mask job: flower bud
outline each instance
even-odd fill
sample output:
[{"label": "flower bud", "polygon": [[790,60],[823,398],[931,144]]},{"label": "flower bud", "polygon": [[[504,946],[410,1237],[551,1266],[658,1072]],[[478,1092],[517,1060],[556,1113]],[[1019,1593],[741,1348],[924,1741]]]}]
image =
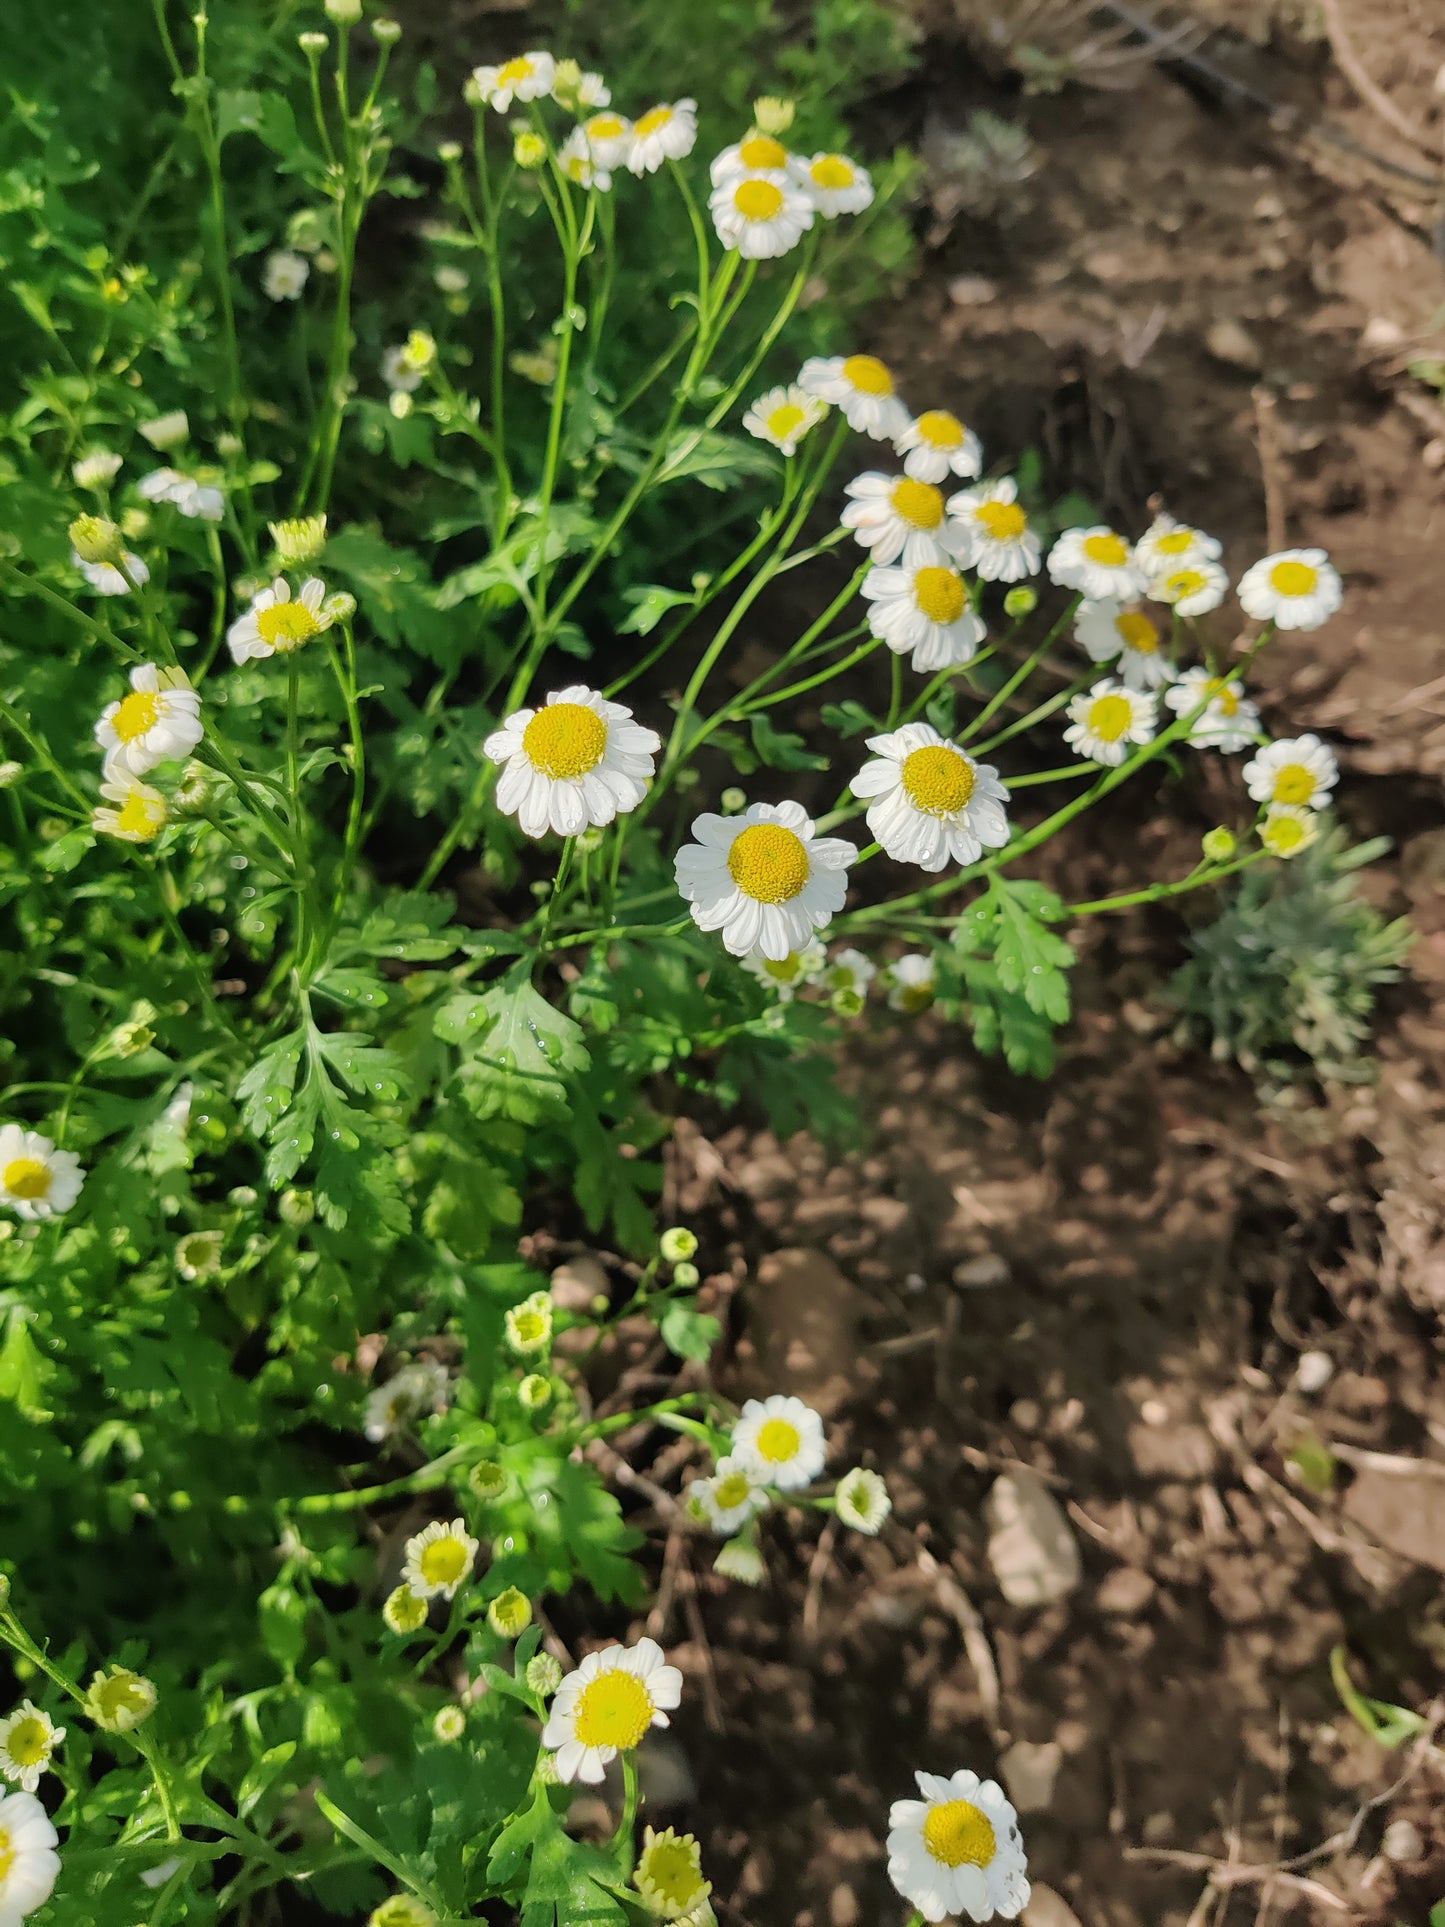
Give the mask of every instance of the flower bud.
[{"label": "flower bud", "polygon": [[403,35],[400,23],[392,17],[383,16],[376,19],[372,26],[373,36],[380,45],[389,47],[395,45]]},{"label": "flower bud", "polygon": [[686,1290],[695,1288],[701,1279],[698,1267],[690,1262],[685,1261],[676,1265],[673,1272],[673,1282],[681,1288]]},{"label": "flower bud", "polygon": [[107,485],[119,471],[122,457],[105,449],[95,449],[77,459],[72,468],[72,475],[77,487],[98,489]]},{"label": "flower bud", "polygon": [[475,1497],[484,1502],[493,1502],[505,1492],[507,1485],[507,1473],[501,1465],[493,1461],[482,1459],[472,1466],[468,1478],[468,1484]]},{"label": "flower bud", "polygon": [[122,559],[124,552],[121,532],[116,523],[105,517],[87,513],[76,517],[69,526],[69,535],[72,546],[82,561],[89,563],[117,563]]},{"label": "flower bud", "polygon": [[24,773],[24,767],[20,762],[13,760],[0,761],[0,790],[9,789],[22,779]]},{"label": "flower bud", "polygon": [[433,1733],[436,1739],[443,1743],[454,1743],[462,1738],[466,1725],[466,1715],[459,1705],[448,1705],[439,1709],[433,1719]]},{"label": "flower bud", "polygon": [[431,1909],[413,1895],[397,1894],[381,1903],[369,1916],[367,1927],[436,1927],[436,1917]]},{"label": "flower bud", "polygon": [[195,1231],[181,1238],[175,1248],[175,1261],[177,1272],[186,1282],[197,1282],[216,1275],[221,1269],[224,1235],[220,1230]]},{"label": "flower bud", "polygon": [[350,622],[356,612],[357,607],[356,598],[347,591],[337,591],[328,596],[323,608],[327,626],[339,622],[344,624]]},{"label": "flower bud", "polygon": [[309,58],[313,58],[324,52],[329,43],[326,33],[314,30],[301,33],[298,37],[298,46]]},{"label": "flower bud", "polygon": [[747,800],[745,792],[736,786],[723,790],[720,800],[722,809],[725,814],[735,814],[745,809]]},{"label": "flower bud", "polygon": [[1238,848],[1236,836],[1226,827],[1218,826],[1205,833],[1200,842],[1204,856],[1210,863],[1223,863],[1232,858]]},{"label": "flower bud", "polygon": [[[8,1606],[10,1596],[11,1584],[8,1575],[0,1573],[0,1610]],[[560,1667],[558,1673],[558,1680],[560,1684]]]},{"label": "flower bud", "polygon": [[361,18],[362,12],[361,0],[323,0],[324,10],[328,18],[335,24],[347,26],[353,25]]},{"label": "flower bud", "polygon": [[283,1222],[293,1227],[304,1227],[315,1219],[315,1204],[313,1194],[308,1190],[297,1189],[293,1187],[282,1192],[277,1205],[278,1215]]},{"label": "flower bud", "polygon": [[547,1292],[536,1292],[522,1303],[508,1310],[504,1319],[507,1341],[513,1350],[524,1357],[546,1351],[551,1340],[553,1324],[552,1302]]},{"label": "flower bud", "polygon": [[154,448],[159,451],[167,450],[183,443],[189,435],[189,422],[185,410],[173,410],[138,425],[140,434]]},{"label": "flower bud", "polygon": [[397,389],[392,391],[389,396],[388,405],[393,417],[399,420],[406,420],[413,411],[413,396],[404,390]]},{"label": "flower bud", "polygon": [[494,1633],[503,1638],[516,1639],[526,1628],[532,1619],[532,1608],[526,1596],[517,1587],[509,1587],[489,1603],[487,1611],[488,1622]]},{"label": "flower bud", "polygon": [[142,1021],[129,1021],[117,1025],[105,1040],[104,1055],[125,1059],[141,1054],[152,1046],[155,1040],[155,1033],[149,1024]]},{"label": "flower bud", "polygon": [[267,524],[282,569],[298,568],[312,562],[321,554],[326,542],[327,518],[324,513]]},{"label": "flower bud", "polygon": [[793,124],[795,116],[795,103],[790,99],[764,96],[754,101],[753,106],[754,125],[759,133],[775,137],[780,136],[788,131]]},{"label": "flower bud", "polygon": [[675,1226],[664,1231],[660,1240],[660,1249],[663,1259],[670,1263],[676,1263],[690,1259],[697,1253],[699,1242],[695,1234],[687,1227]]},{"label": "flower bud", "polygon": [[453,140],[441,142],[437,150],[439,160],[446,165],[453,165],[461,160],[463,151],[461,144]]},{"label": "flower bud", "polygon": [[398,1586],[389,1594],[382,1607],[382,1617],[388,1629],[400,1636],[407,1636],[418,1631],[427,1621],[429,1608],[427,1600],[414,1592],[410,1586],[403,1584]]},{"label": "flower bud", "polygon": [[127,1733],[151,1716],[157,1703],[157,1690],[152,1681],[128,1668],[113,1666],[95,1673],[91,1681],[83,1708],[90,1719],[105,1732]]},{"label": "flower bud", "polygon": [[514,159],[518,167],[530,171],[540,170],[547,158],[547,145],[543,137],[530,129],[517,132],[514,142]]},{"label": "flower bud", "polygon": [[527,1686],[539,1698],[545,1699],[556,1691],[563,1677],[562,1667],[555,1657],[549,1653],[538,1653],[527,1665],[524,1676]]},{"label": "flower bud", "polygon": [[1027,584],[1020,584],[1008,590],[1004,598],[1005,613],[1012,619],[1020,619],[1032,613],[1038,604],[1038,592]]},{"label": "flower bud", "polygon": [[530,1411],[541,1411],[552,1401],[553,1389],[550,1379],[541,1374],[529,1374],[518,1385],[518,1395],[523,1407]]}]

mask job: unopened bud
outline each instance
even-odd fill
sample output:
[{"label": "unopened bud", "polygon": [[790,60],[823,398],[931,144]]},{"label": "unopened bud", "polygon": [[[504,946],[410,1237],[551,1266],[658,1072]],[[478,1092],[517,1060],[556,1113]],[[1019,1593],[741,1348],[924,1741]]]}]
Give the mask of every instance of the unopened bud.
[{"label": "unopened bud", "polygon": [[314,561],[321,553],[326,543],[327,519],[325,513],[286,520],[268,525],[279,563],[282,568],[297,568]]},{"label": "unopened bud", "polygon": [[775,137],[786,133],[793,124],[795,116],[795,103],[790,99],[764,96],[753,102],[753,113],[754,125],[760,133]]},{"label": "unopened bud", "polygon": [[525,170],[533,171],[541,168],[547,159],[547,145],[542,136],[531,130],[521,130],[516,136],[514,142],[514,159],[518,167]]},{"label": "unopened bud", "polygon": [[555,1657],[549,1653],[539,1653],[528,1663],[525,1672],[526,1683],[530,1690],[540,1698],[546,1698],[556,1691],[563,1677],[562,1667]]},{"label": "unopened bud", "polygon": [[673,1272],[673,1283],[685,1290],[695,1288],[701,1279],[698,1267],[693,1263],[684,1261],[676,1265]]},{"label": "unopened bud", "polygon": [[108,518],[92,514],[83,514],[72,521],[68,531],[72,546],[82,561],[93,564],[118,562],[124,554],[122,535],[118,525]]},{"label": "unopened bud", "polygon": [[440,1708],[433,1719],[433,1732],[436,1739],[443,1743],[453,1743],[461,1739],[465,1731],[466,1717],[462,1707],[453,1704]]},{"label": "unopened bud", "polygon": [[189,433],[189,422],[185,410],[173,410],[158,416],[148,422],[139,424],[139,433],[156,450],[166,450],[185,442]]},{"label": "unopened bud", "polygon": [[301,33],[298,37],[298,47],[310,58],[314,58],[326,50],[329,43],[326,33],[314,30]]},{"label": "unopened bud", "polygon": [[361,18],[362,12],[361,0],[323,0],[324,10],[328,18],[336,24],[348,26],[353,25]]},{"label": "unopened bud", "polygon": [[673,1226],[663,1232],[660,1241],[661,1256],[667,1261],[674,1264],[691,1258],[697,1253],[699,1240],[688,1227]]},{"label": "unopened bud", "polygon": [[727,814],[736,814],[746,807],[746,796],[744,791],[736,787],[731,787],[723,791],[720,799],[723,812]]},{"label": "unopened bud", "polygon": [[441,142],[437,151],[439,160],[446,165],[451,165],[461,161],[463,150],[461,144],[453,140]]},{"label": "unopened bud", "polygon": [[1038,593],[1030,586],[1025,584],[1013,587],[1006,594],[1004,600],[1005,613],[1011,618],[1016,620],[1025,617],[1034,611],[1038,603]]},{"label": "unopened bud", "polygon": [[72,475],[77,487],[96,489],[104,487],[115,477],[121,466],[121,456],[101,448],[88,452],[77,459],[72,468]]},{"label": "unopened bud", "polygon": [[523,1406],[530,1411],[541,1411],[552,1401],[553,1389],[550,1379],[541,1374],[528,1374],[518,1385],[518,1395]]},{"label": "unopened bud", "polygon": [[19,761],[8,760],[0,763],[0,790],[8,789],[20,781],[24,774],[24,767]]},{"label": "unopened bud", "polygon": [[101,1730],[113,1733],[128,1732],[146,1720],[154,1710],[159,1696],[152,1681],[128,1668],[114,1666],[96,1673],[91,1680],[83,1710]]},{"label": "unopened bud", "polygon": [[1204,856],[1210,863],[1223,863],[1232,858],[1238,848],[1236,836],[1227,828],[1219,825],[1203,835],[1201,843]]},{"label": "unopened bud", "polygon": [[489,1603],[487,1611],[488,1623],[497,1636],[508,1639],[516,1639],[526,1628],[532,1619],[532,1608],[525,1594],[515,1587],[509,1587]]},{"label": "unopened bud", "polygon": [[507,1488],[507,1475],[502,1465],[490,1460],[480,1460],[471,1469],[468,1480],[471,1491],[482,1502],[496,1501]]},{"label": "unopened bud", "polygon": [[312,1222],[315,1216],[315,1204],[313,1194],[308,1190],[289,1188],[280,1195],[277,1206],[278,1214],[283,1222],[293,1227],[302,1227]]},{"label": "unopened bud", "polygon": [[388,47],[396,44],[402,36],[401,24],[393,18],[384,16],[377,19],[372,26],[372,34],[379,44]]}]

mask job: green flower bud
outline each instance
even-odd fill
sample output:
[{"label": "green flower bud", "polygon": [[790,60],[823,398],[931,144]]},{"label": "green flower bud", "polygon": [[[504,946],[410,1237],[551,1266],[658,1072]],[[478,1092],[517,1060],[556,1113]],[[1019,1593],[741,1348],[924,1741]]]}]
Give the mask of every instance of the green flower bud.
[{"label": "green flower bud", "polygon": [[466,1726],[466,1714],[459,1705],[448,1705],[439,1709],[433,1720],[433,1733],[436,1739],[443,1743],[454,1743],[462,1738]]},{"label": "green flower bud", "polygon": [[1219,826],[1204,834],[1201,841],[1204,856],[1210,863],[1223,863],[1232,858],[1238,848],[1236,836],[1227,828]]},{"label": "green flower bud", "polygon": [[282,1222],[294,1227],[303,1227],[315,1219],[315,1206],[313,1194],[308,1190],[289,1188],[279,1197],[277,1209]]},{"label": "green flower bud", "polygon": [[781,136],[792,127],[795,116],[795,104],[791,99],[766,96],[755,99],[753,105],[753,122],[759,133],[774,137]]},{"label": "green flower bud", "polygon": [[542,1374],[529,1374],[518,1385],[518,1397],[528,1411],[541,1411],[552,1401],[553,1389],[550,1379]]},{"label": "green flower bud", "polygon": [[673,1264],[693,1258],[699,1247],[698,1237],[689,1229],[681,1226],[674,1226],[664,1231],[660,1240],[660,1249],[663,1259]]},{"label": "green flower bud", "polygon": [[220,1230],[190,1232],[180,1239],[175,1248],[175,1264],[179,1275],[188,1282],[196,1282],[216,1275],[221,1269],[224,1235]]},{"label": "green flower bud", "polygon": [[329,44],[327,35],[319,31],[307,31],[298,35],[298,45],[308,58],[313,58],[324,52]]},{"label": "green flower bud", "polygon": [[155,1040],[155,1031],[144,1021],[129,1021],[116,1026],[105,1040],[104,1055],[125,1059],[141,1054],[152,1046]]},{"label": "green flower bud", "polygon": [[379,18],[372,24],[372,33],[379,44],[385,46],[395,45],[403,35],[400,23],[393,18],[384,16]]},{"label": "green flower bud", "polygon": [[7,760],[0,763],[0,790],[7,789],[19,782],[25,773],[24,767],[19,761]]},{"label": "green flower bud", "polygon": [[700,1282],[700,1271],[692,1262],[681,1262],[674,1267],[673,1282],[682,1289],[692,1289]]},{"label": "green flower bud", "polygon": [[323,0],[324,10],[328,18],[336,24],[349,26],[354,24],[361,18],[362,12],[361,0]]},{"label": "green flower bud", "polygon": [[453,165],[461,160],[463,151],[461,144],[455,140],[442,142],[437,150],[439,160],[446,165]]},{"label": "green flower bud", "polygon": [[488,1604],[487,1615],[489,1626],[500,1638],[515,1639],[526,1629],[532,1618],[532,1608],[526,1596],[515,1587],[509,1587]]},{"label": "green flower bud", "polygon": [[128,1668],[114,1666],[97,1672],[90,1682],[84,1707],[86,1713],[103,1731],[124,1734],[144,1722],[154,1711],[158,1696],[156,1687],[150,1680]]},{"label": "green flower bud", "polygon": [[326,542],[327,517],[324,513],[269,523],[268,527],[280,566],[284,569],[298,568],[312,562],[321,554]]},{"label": "green flower bud", "polygon": [[436,1918],[432,1910],[414,1896],[398,1894],[391,1897],[376,1908],[369,1917],[367,1927],[435,1927]]},{"label": "green flower bud", "polygon": [[417,1631],[427,1622],[429,1608],[427,1600],[414,1592],[410,1586],[403,1584],[396,1587],[383,1603],[382,1616],[385,1624],[393,1632],[401,1636],[407,1636]]},{"label": "green flower bud", "polygon": [[1020,584],[1007,591],[1004,600],[1005,613],[1012,619],[1020,619],[1032,613],[1038,605],[1038,592],[1029,585]]},{"label": "green flower bud", "polygon": [[542,136],[531,130],[522,130],[514,138],[514,159],[517,166],[523,170],[532,171],[538,170],[545,164],[547,157],[547,145]]},{"label": "green flower bud", "polygon": [[107,517],[86,513],[75,518],[69,526],[69,535],[72,546],[83,562],[94,564],[119,562],[124,554],[121,532],[117,524]]},{"label": "green flower bud", "polygon": [[557,1659],[549,1653],[538,1653],[527,1665],[525,1672],[526,1685],[541,1700],[550,1697],[559,1687],[563,1677],[563,1670]]},{"label": "green flower bud", "polygon": [[508,1481],[506,1472],[501,1465],[493,1461],[483,1459],[473,1465],[468,1476],[468,1484],[475,1497],[484,1502],[493,1502],[505,1492]]},{"label": "green flower bud", "polygon": [[720,800],[723,814],[736,814],[745,809],[747,800],[745,792],[740,788],[734,786],[726,789],[722,792]]}]

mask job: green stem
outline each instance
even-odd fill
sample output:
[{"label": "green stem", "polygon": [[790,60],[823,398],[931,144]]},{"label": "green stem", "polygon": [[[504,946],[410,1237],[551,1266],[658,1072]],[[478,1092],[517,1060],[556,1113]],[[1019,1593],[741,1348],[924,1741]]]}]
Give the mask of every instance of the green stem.
[{"label": "green stem", "polygon": [[283,1502],[282,1510],[303,1515],[313,1515],[355,1509],[430,1490],[447,1483],[450,1471],[476,1454],[470,1445],[454,1447],[414,1473],[389,1482],[328,1493],[311,1494]]},{"label": "green stem", "polygon": [[1066,906],[1067,915],[1078,916],[1117,911],[1182,895],[1201,887],[1212,886],[1260,861],[1270,853],[1260,848],[1226,865],[1203,864],[1185,878],[1144,887],[1135,891]]}]

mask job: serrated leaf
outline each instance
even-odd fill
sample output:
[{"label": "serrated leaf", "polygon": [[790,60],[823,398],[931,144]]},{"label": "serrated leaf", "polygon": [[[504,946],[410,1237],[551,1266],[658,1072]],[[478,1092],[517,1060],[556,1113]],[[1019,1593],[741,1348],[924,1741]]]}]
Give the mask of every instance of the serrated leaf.
[{"label": "serrated leaf", "polygon": [[292,1033],[264,1050],[238,1083],[236,1096],[246,1128],[258,1139],[268,1139],[292,1102],[305,1042],[303,1033]]},{"label": "serrated leaf", "polygon": [[478,1116],[508,1116],[531,1122],[546,1109],[561,1106],[565,1096],[565,1078],[584,1070],[590,1060],[581,1027],[541,996],[531,985],[528,965],[522,964],[482,997],[490,1022],[467,1065],[464,1086],[468,1103]]},{"label": "serrated leaf", "polygon": [[878,728],[877,719],[860,703],[848,698],[840,704],[824,704],[821,711],[821,720],[826,728],[846,739]]},{"label": "serrated leaf", "polygon": [[617,634],[649,635],[665,615],[674,608],[696,604],[696,595],[692,592],[683,592],[657,585],[639,585],[628,588],[624,593],[624,600],[631,604],[629,613],[617,626]]},{"label": "serrated leaf", "polygon": [[770,767],[785,770],[826,769],[830,759],[823,753],[808,750],[803,737],[797,733],[779,731],[763,713],[757,713],[748,718],[752,743],[763,763]]}]

